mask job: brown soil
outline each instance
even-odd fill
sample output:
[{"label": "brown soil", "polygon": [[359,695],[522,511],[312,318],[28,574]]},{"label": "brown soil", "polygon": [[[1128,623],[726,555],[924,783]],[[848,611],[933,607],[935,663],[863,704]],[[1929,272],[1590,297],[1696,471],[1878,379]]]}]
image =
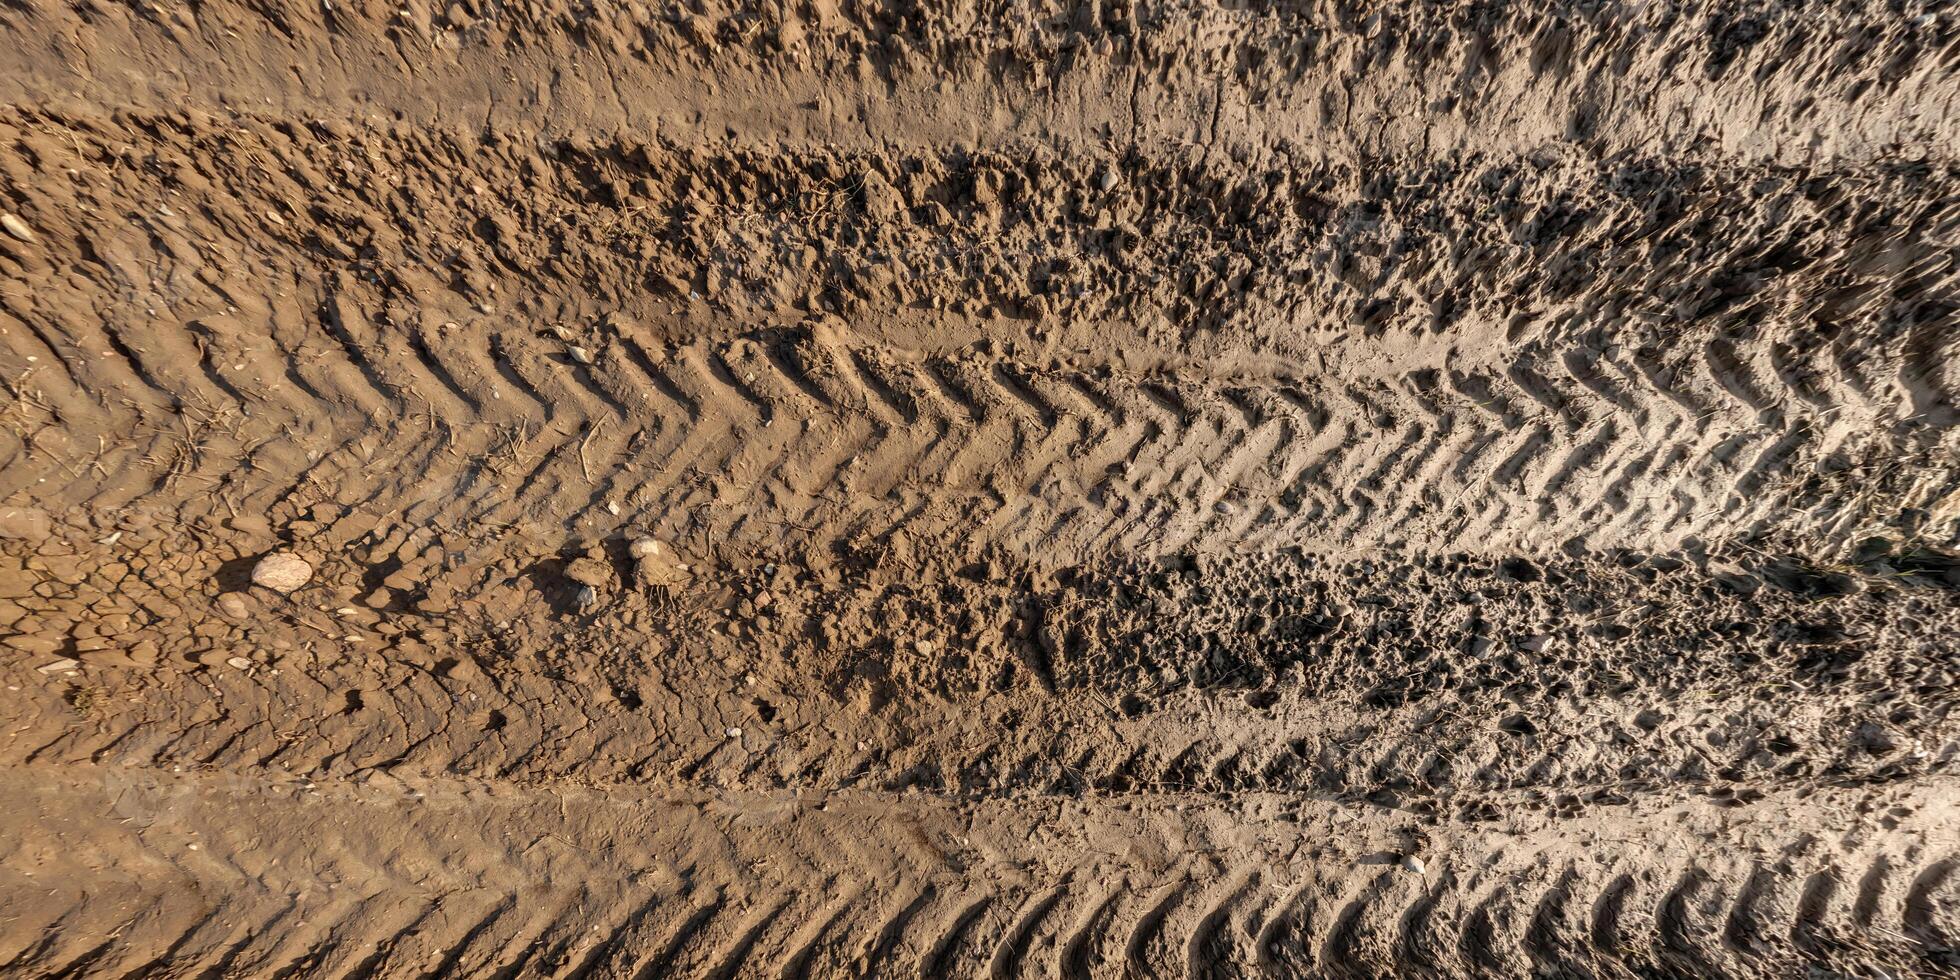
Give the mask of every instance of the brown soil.
[{"label": "brown soil", "polygon": [[[1960,292],[1960,15],[1938,3],[912,3],[870,0],[677,4],[16,0],[0,13],[0,787],[0,974],[29,977],[1932,976],[1960,974]],[[313,575],[288,592],[259,562],[296,556]]]}]

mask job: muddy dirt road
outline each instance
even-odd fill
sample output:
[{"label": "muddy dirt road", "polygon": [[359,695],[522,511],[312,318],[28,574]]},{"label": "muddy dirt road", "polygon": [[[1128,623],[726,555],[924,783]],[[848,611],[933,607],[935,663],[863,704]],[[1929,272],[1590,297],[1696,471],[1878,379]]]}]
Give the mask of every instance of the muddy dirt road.
[{"label": "muddy dirt road", "polygon": [[21,0],[0,7],[0,972],[11,977],[1904,977],[1960,974],[1960,167],[1960,12],[1942,3],[914,3],[880,0],[663,4]]}]

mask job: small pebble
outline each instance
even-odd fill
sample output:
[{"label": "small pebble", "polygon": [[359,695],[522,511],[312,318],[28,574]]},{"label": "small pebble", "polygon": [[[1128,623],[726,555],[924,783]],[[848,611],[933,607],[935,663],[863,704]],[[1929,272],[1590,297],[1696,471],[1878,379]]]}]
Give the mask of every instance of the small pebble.
[{"label": "small pebble", "polygon": [[248,670],[255,664],[250,659],[242,657],[230,657],[226,662],[230,667],[240,670]]},{"label": "small pebble", "polygon": [[4,227],[5,231],[15,238],[23,242],[32,242],[36,239],[34,233],[24,221],[11,213],[0,212],[0,227]]}]

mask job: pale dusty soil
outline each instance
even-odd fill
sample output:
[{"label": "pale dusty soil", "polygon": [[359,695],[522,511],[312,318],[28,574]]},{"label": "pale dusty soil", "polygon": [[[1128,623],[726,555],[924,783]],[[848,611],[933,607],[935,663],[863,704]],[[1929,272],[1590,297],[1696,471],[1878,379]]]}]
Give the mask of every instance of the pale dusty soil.
[{"label": "pale dusty soil", "polygon": [[[760,2],[692,5],[19,0],[0,9],[0,847],[0,974],[32,977],[1935,976],[1960,974],[1960,435],[1959,14],[1938,4]],[[314,571],[288,594],[252,582],[274,553]]]}]

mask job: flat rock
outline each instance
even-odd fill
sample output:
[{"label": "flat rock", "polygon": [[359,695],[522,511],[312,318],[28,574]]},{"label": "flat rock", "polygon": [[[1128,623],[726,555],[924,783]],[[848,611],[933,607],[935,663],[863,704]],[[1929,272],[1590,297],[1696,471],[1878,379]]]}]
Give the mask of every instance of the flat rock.
[{"label": "flat rock", "polygon": [[253,568],[251,578],[254,584],[285,594],[290,593],[304,586],[312,577],[314,570],[310,563],[289,553],[277,552],[264,557]]}]

